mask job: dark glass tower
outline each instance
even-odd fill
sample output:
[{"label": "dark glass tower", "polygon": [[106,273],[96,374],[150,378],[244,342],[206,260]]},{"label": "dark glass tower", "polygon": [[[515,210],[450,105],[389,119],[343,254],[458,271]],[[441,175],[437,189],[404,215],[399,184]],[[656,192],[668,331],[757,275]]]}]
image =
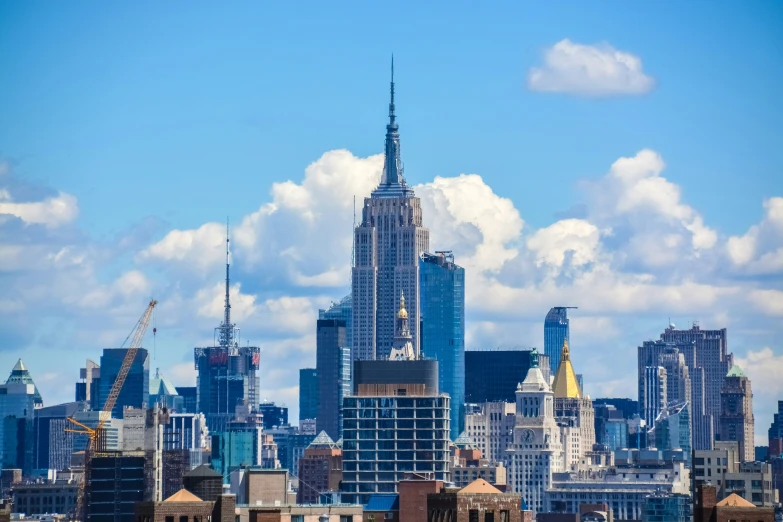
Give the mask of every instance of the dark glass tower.
[{"label": "dark glass tower", "polygon": [[317,370],[313,368],[304,368],[300,369],[299,380],[299,420],[310,419],[316,419],[318,411],[318,383]]},{"label": "dark glass tower", "polygon": [[347,343],[347,323],[344,319],[333,318],[317,320],[317,352],[316,356],[318,381],[318,408],[316,420],[316,432],[324,431],[335,440],[339,439],[341,435],[341,410],[343,397],[350,393],[350,372],[351,350]]},{"label": "dark glass tower", "polygon": [[450,436],[453,441],[464,431],[465,401],[465,344],[464,340],[465,322],[464,304],[465,296],[465,278],[464,269],[454,263],[454,258],[451,252],[444,252],[437,255],[422,254],[420,265],[420,309],[422,318],[421,335],[422,352],[425,358],[439,360],[439,389],[451,397]]},{"label": "dark glass tower", "polygon": [[564,341],[568,341],[569,346],[571,345],[569,331],[569,320],[567,316],[567,309],[572,307],[555,307],[550,309],[545,319],[544,330],[544,352],[549,358],[550,372],[553,376],[556,372],[560,362],[560,356]]},{"label": "dark glass tower", "polygon": [[[149,359],[147,349],[140,348],[137,352],[127,377],[112,411],[112,417],[119,419],[123,418],[123,407],[130,406],[137,408],[149,407]],[[112,386],[116,379],[128,350],[124,348],[108,348],[103,351],[100,362],[101,374],[98,404],[92,408],[97,410],[101,409],[107,400]]]},{"label": "dark glass tower", "polygon": [[[465,403],[478,404],[485,402],[515,402],[517,385],[524,380],[531,366],[533,352],[528,350],[465,351]],[[549,382],[549,365],[547,356],[536,353],[539,366],[545,379]]]}]

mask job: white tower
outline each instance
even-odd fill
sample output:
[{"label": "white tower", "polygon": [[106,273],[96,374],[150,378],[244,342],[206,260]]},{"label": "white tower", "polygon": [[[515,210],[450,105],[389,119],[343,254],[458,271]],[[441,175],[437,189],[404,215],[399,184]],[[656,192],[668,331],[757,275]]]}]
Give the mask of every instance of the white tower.
[{"label": "white tower", "polygon": [[563,471],[563,452],[560,431],[554,417],[554,394],[538,366],[538,355],[534,348],[531,358],[531,366],[524,381],[519,384],[516,393],[516,421],[513,433],[513,442],[506,451],[507,482],[512,491],[519,492],[531,511],[538,512],[544,510],[544,496],[546,489],[551,486],[552,473]]}]

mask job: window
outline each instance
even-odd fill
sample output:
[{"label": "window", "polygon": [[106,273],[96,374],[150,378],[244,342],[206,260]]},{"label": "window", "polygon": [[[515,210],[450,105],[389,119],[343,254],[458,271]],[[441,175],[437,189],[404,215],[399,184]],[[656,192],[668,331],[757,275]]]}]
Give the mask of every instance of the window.
[{"label": "window", "polygon": [[174,516],[166,516],[165,518],[165,522],[174,522]]},{"label": "window", "polygon": [[188,519],[189,517],[185,515],[186,516],[180,516],[179,518],[180,522],[188,522]]},{"label": "window", "polygon": [[470,510],[469,513],[469,522],[479,522],[479,515],[478,510]]},{"label": "window", "polygon": [[[291,515],[291,522],[304,522],[304,515]],[[374,522],[374,516],[370,514],[370,522]]]}]

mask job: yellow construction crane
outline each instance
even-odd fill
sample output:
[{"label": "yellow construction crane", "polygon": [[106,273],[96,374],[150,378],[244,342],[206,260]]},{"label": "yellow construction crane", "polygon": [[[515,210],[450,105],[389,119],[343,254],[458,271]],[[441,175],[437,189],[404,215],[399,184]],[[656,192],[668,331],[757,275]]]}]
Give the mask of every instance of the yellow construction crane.
[{"label": "yellow construction crane", "polygon": [[140,347],[151,319],[154,308],[157,304],[157,300],[151,300],[146,310],[124,342],[123,346],[131,339],[130,343],[118,374],[112,386],[108,396],[99,414],[99,420],[96,427],[92,428],[81,423],[72,418],[67,419],[81,429],[66,429],[67,432],[88,435],[89,441],[84,457],[84,477],[78,491],[76,513],[77,520],[86,521],[87,508],[90,500],[85,497],[86,488],[91,475],[91,460],[93,456],[105,451],[105,441],[103,437],[103,428],[106,422],[111,418],[111,414]]}]

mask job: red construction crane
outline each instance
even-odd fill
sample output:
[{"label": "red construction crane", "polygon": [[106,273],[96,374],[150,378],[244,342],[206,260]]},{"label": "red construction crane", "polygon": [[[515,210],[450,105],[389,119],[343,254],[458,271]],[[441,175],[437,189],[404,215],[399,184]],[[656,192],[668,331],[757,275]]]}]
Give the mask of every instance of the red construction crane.
[{"label": "red construction crane", "polygon": [[131,339],[130,343],[118,374],[112,386],[108,396],[99,414],[99,421],[96,427],[92,428],[81,423],[72,418],[67,419],[82,429],[66,429],[65,431],[74,433],[85,434],[90,438],[84,457],[84,477],[78,491],[77,502],[75,512],[77,520],[86,521],[87,509],[89,502],[85,495],[87,485],[91,475],[91,460],[93,456],[105,452],[104,440],[102,434],[105,423],[111,418],[111,414],[143,340],[144,335],[150,322],[154,308],[157,304],[157,300],[151,300],[146,310],[124,342],[123,347]]}]

